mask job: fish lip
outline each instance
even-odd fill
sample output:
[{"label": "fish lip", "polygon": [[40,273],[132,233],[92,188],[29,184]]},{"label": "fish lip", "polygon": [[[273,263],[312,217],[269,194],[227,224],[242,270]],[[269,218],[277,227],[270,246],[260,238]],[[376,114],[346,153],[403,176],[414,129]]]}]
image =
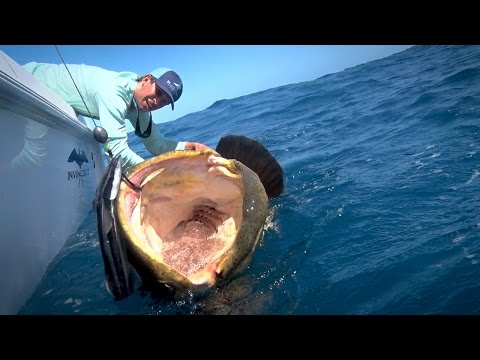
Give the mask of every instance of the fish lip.
[{"label": "fish lip", "polygon": [[[207,291],[216,286],[219,282],[220,278],[219,274],[215,268],[211,272],[205,269],[201,271],[205,273],[208,273],[207,277],[203,278],[201,282],[195,282],[189,279],[194,287],[195,287],[196,292],[198,291],[202,292],[203,291]],[[214,265],[216,264],[212,264],[210,265]]]}]

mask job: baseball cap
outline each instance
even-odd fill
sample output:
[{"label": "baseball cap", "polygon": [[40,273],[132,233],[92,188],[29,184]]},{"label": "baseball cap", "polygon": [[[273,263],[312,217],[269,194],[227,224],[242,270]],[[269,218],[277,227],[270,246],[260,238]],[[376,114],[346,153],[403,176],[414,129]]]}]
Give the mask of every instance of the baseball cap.
[{"label": "baseball cap", "polygon": [[157,86],[167,93],[171,100],[172,111],[174,108],[174,102],[178,100],[182,93],[183,89],[183,85],[182,81],[179,76],[176,72],[168,68],[158,68],[149,73],[155,78],[155,82]]}]

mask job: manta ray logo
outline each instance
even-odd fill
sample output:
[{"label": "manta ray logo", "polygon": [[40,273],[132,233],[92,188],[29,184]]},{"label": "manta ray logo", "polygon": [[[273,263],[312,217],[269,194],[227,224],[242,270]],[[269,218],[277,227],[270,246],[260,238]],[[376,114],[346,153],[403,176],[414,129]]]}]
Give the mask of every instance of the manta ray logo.
[{"label": "manta ray logo", "polygon": [[77,153],[76,149],[74,148],[71,153],[68,159],[68,162],[76,162],[80,169],[83,163],[88,163],[88,160],[84,151]]}]

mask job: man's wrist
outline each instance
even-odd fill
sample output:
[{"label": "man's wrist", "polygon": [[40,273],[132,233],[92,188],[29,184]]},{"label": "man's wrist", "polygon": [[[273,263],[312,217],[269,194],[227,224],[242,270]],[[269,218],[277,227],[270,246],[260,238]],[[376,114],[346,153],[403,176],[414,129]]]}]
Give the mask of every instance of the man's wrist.
[{"label": "man's wrist", "polygon": [[187,142],[178,142],[177,146],[176,146],[175,150],[185,150],[185,145],[186,147]]}]

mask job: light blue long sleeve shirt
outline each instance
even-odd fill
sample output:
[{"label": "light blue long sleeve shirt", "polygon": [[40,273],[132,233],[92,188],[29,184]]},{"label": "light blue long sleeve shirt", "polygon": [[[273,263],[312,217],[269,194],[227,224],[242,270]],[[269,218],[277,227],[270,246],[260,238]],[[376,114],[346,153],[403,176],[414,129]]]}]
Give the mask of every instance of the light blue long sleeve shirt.
[{"label": "light blue long sleeve shirt", "polygon": [[[22,67],[60,96],[78,113],[87,116],[92,116],[100,120],[101,125],[108,133],[107,143],[114,157],[119,156],[124,167],[135,165],[145,160],[130,149],[127,142],[127,132],[125,120],[129,119],[134,129],[139,121],[140,130],[144,132],[148,126],[150,116],[148,112],[138,112],[136,104],[133,99],[133,95],[137,82],[138,75],[132,72],[116,72],[103,69],[95,66],[67,64],[71,77],[64,64],[50,64],[31,62]],[[171,150],[183,150],[186,142],[180,142],[168,139],[161,134],[156,126],[152,126],[151,135],[147,138],[141,138],[147,150],[155,156]]]}]

